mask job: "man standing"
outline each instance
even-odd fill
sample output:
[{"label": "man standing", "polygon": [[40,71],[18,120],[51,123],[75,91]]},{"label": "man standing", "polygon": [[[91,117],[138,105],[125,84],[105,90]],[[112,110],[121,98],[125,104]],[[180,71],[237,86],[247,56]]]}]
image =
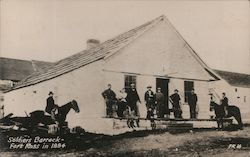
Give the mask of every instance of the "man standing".
[{"label": "man standing", "polygon": [[[147,85],[147,90],[144,95],[144,99],[146,104],[147,112],[147,114],[151,113],[148,111],[150,110],[154,116],[155,104],[155,95],[153,91],[150,89],[153,88],[149,85],[148,87]],[[148,115],[147,116],[148,118]]]},{"label": "man standing", "polygon": [[117,113],[118,117],[124,117],[123,113],[126,109],[127,105],[127,99],[126,101],[127,93],[125,92],[125,88],[121,89],[117,96],[118,102],[118,108]]},{"label": "man standing", "polygon": [[54,100],[53,96],[54,94],[51,90],[49,93],[49,97],[47,99],[47,104],[45,110],[48,114],[50,114],[53,120],[55,120],[55,112],[58,107],[55,103]]},{"label": "man standing", "polygon": [[155,95],[156,99],[157,113],[157,117],[159,118],[163,118],[164,116],[164,104],[165,100],[164,95],[161,91],[161,90],[160,86],[158,89],[157,87],[157,91]]},{"label": "man standing", "polygon": [[135,87],[135,84],[131,84],[131,88],[128,90],[127,95],[127,101],[128,105],[131,109],[131,111],[135,111],[135,115],[136,113],[137,117],[139,113],[137,105],[137,102],[141,103],[139,96]]},{"label": "man standing", "polygon": [[194,118],[195,120],[196,116],[196,112],[197,100],[198,102],[197,96],[194,92],[194,89],[192,89],[190,94],[188,96],[188,102],[190,110],[190,118],[193,119]]},{"label": "man standing", "polygon": [[227,117],[228,113],[228,98],[226,97],[226,93],[223,92],[222,95],[221,104],[223,107],[225,113],[225,117]]},{"label": "man standing", "polygon": [[174,92],[175,93],[170,96],[170,100],[173,106],[174,117],[177,118],[182,118],[182,111],[180,107],[180,99],[181,101],[179,94],[178,95],[178,90],[176,89],[175,88]]},{"label": "man standing", "polygon": [[148,87],[147,85],[147,91],[145,92],[144,99],[146,103],[147,111],[150,107],[153,111],[155,107],[155,95],[153,91],[150,89],[153,88],[149,85]]},{"label": "man standing", "polygon": [[112,107],[115,101],[116,97],[116,95],[112,89],[111,91],[111,84],[108,84],[108,89],[106,89],[106,90],[102,92],[102,95],[105,101],[106,105],[106,114],[108,117],[112,117]]}]

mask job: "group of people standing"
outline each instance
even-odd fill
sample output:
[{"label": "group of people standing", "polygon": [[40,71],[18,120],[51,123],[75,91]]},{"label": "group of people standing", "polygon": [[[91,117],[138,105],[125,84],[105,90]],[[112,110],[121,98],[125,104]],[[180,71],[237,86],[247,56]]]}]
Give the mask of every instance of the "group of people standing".
[{"label": "group of people standing", "polygon": [[[155,95],[151,89],[153,87],[149,86],[146,88],[148,88],[147,92],[145,94],[145,99],[148,112],[147,117],[153,116],[151,115],[154,113],[152,113],[155,109],[158,118],[163,118],[165,113],[167,116],[167,118],[169,118],[170,112],[170,110],[168,106],[165,106],[166,102],[164,94],[162,93],[161,88],[157,88],[157,93],[156,91]],[[177,89],[175,89],[173,94],[169,97],[169,100],[172,104],[172,112],[174,113],[174,117],[177,118],[182,118],[181,99]],[[187,98],[190,110],[190,118],[194,119],[197,118],[197,112],[196,108],[198,99],[196,93],[195,95],[194,90],[193,88],[189,94],[188,93],[188,98]]]},{"label": "group of people standing", "polygon": [[[117,95],[115,93],[111,88],[111,84],[108,84],[108,88],[104,91],[103,90],[102,95],[106,103],[106,115],[109,117],[113,117],[115,116],[113,111],[115,110],[118,112],[116,112],[118,117],[126,117],[129,112],[134,114],[135,116],[139,116],[139,112],[138,108],[137,103],[141,103],[141,101],[136,89],[135,84],[131,84],[129,89],[125,90],[125,88],[121,89]],[[147,90],[144,95],[144,98],[147,110],[147,118],[151,118],[155,116],[155,115],[159,118],[163,118],[165,114],[168,119],[171,111],[168,105],[166,105],[168,100],[164,94],[163,95],[162,90],[159,86],[155,94],[152,90],[152,86],[148,85],[150,86],[147,86]],[[181,99],[177,89],[175,89],[173,94],[169,97],[169,100],[172,104],[172,112],[174,113],[174,117],[177,118],[182,118],[181,101]],[[188,103],[190,107],[190,118],[197,118],[197,114],[196,109],[198,99],[196,94],[195,94],[193,89],[192,89],[188,96]],[[113,108],[117,105],[117,109]]]},{"label": "group of people standing", "polygon": [[137,106],[137,102],[141,103],[139,96],[135,87],[135,84],[131,84],[129,89],[126,92],[125,88],[121,89],[117,95],[115,93],[111,88],[111,84],[108,84],[108,89],[106,89],[103,93],[102,91],[102,95],[106,103],[106,115],[109,117],[113,117],[114,115],[113,116],[114,105],[117,104],[118,106],[117,111],[117,115],[118,117],[122,117],[126,116],[127,113],[128,115],[128,109],[136,115],[140,114]]},{"label": "group of people standing", "polygon": [[147,118],[151,118],[152,117],[156,114],[158,118],[163,118],[165,114],[169,115],[168,108],[165,104],[167,104],[164,102],[166,102],[164,94],[162,92],[160,87],[157,88],[157,92],[155,94],[152,90],[152,86],[148,85],[150,86],[147,86],[147,90],[144,95],[144,99],[146,104],[147,112]]}]

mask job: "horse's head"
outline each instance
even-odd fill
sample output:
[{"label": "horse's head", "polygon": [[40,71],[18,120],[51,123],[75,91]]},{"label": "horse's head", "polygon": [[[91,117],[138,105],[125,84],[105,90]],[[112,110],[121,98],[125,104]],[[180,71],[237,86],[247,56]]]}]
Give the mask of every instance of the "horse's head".
[{"label": "horse's head", "polygon": [[75,111],[75,112],[79,113],[80,111],[78,104],[75,100],[73,100],[71,101],[72,107]]},{"label": "horse's head", "polygon": [[215,108],[218,104],[217,104],[213,101],[211,99],[210,104],[210,111],[214,110]]},{"label": "horse's head", "polygon": [[211,112],[213,109],[217,118],[225,116],[224,115],[224,110],[222,106],[213,101],[210,101],[210,108]]}]

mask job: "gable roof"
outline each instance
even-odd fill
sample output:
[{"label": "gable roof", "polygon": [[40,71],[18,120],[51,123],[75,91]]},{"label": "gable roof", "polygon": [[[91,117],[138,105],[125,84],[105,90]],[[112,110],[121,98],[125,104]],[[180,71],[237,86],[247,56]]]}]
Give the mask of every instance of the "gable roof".
[{"label": "gable roof", "polygon": [[221,76],[221,78],[222,78],[231,85],[234,86],[243,87],[250,88],[250,76],[249,74],[245,74],[241,73],[231,72],[219,70],[214,70],[215,72]]},{"label": "gable roof", "polygon": [[31,61],[15,59],[7,58],[0,57],[0,79],[2,80],[6,80],[19,81],[25,78],[30,75],[34,72],[44,68],[52,64],[52,63],[40,61]]},{"label": "gable roof", "polygon": [[[124,47],[137,38],[145,32],[161,22],[162,21],[166,21],[170,23],[164,15],[157,18],[142,25],[122,34],[115,37],[115,38],[108,40],[104,42],[92,49],[88,49],[83,51],[61,60],[57,62],[51,66],[41,71],[35,73],[31,75],[12,88],[12,90],[22,88],[24,87],[33,85],[44,81],[52,79],[59,76],[77,69],[81,67],[99,60],[104,59],[104,58],[117,52]],[[213,78],[216,80],[220,79],[216,75],[199,57],[189,45],[188,45],[194,56],[205,69],[206,70],[210,72],[209,75],[213,74]],[[174,28],[171,24],[170,24],[176,33],[180,36],[180,35]],[[181,38],[185,41],[182,37]]]},{"label": "gable roof", "polygon": [[31,60],[31,62],[33,66],[34,71],[41,71],[46,68],[54,64],[55,63],[47,62],[43,61]]}]

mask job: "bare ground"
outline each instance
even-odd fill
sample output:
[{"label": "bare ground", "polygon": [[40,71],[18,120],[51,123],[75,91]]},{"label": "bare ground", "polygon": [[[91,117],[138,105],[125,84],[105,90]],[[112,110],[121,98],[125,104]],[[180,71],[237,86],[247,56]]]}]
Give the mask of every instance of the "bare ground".
[{"label": "bare ground", "polygon": [[[171,134],[167,132],[134,133],[123,136],[117,137],[108,137],[100,138],[92,143],[88,143],[87,148],[85,142],[84,146],[79,140],[77,147],[65,150],[49,151],[14,151],[6,149],[2,149],[0,156],[8,157],[9,156],[57,156],[67,157],[78,156],[86,157],[89,156],[97,157],[104,156],[117,157],[121,156],[148,157],[154,156],[161,157],[168,156],[197,157],[207,157],[214,156],[218,157],[225,156],[235,156],[246,157],[250,156],[250,127],[245,127],[244,130],[234,131],[231,132],[227,131],[195,131],[186,133],[176,134]],[[236,144],[242,148],[229,148],[231,144]]]}]

